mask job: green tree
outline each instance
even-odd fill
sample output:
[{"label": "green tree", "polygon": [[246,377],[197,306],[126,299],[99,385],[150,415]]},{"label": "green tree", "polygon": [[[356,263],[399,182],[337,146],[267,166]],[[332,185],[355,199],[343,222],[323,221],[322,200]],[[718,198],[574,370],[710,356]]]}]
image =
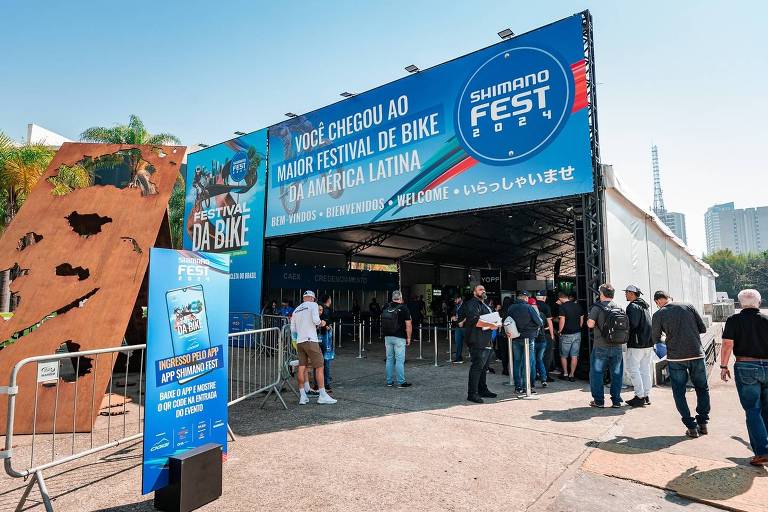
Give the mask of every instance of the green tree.
[{"label": "green tree", "polygon": [[36,183],[46,170],[55,153],[53,149],[42,144],[30,144],[16,145],[4,134],[0,132],[0,201],[3,215],[4,225],[8,224],[13,218]]},{"label": "green tree", "polygon": [[[112,127],[95,126],[84,130],[79,137],[82,141],[121,144],[133,144],[156,145],[181,144],[180,139],[171,133],[162,133],[152,134],[148,132],[140,118],[135,115],[130,115],[128,125],[116,125]],[[184,179],[180,173],[173,188],[169,205],[169,221],[171,228],[171,234],[174,247],[180,248],[182,231],[184,206]]]},{"label": "green tree", "polygon": [[94,126],[83,131],[80,136],[81,141],[92,142],[122,144],[135,144],[156,145],[179,144],[181,143],[179,138],[169,133],[164,133],[152,134],[147,131],[144,124],[138,116],[134,115],[130,115],[128,125],[122,125],[118,124],[112,127]]}]

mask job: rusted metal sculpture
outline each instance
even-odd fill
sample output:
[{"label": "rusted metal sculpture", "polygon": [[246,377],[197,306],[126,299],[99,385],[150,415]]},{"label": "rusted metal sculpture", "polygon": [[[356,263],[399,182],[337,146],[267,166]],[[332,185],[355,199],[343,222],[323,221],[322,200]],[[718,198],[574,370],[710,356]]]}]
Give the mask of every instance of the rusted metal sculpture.
[{"label": "rusted metal sculpture", "polygon": [[[66,143],[61,148],[0,240],[0,316],[7,319],[0,322],[0,385],[6,385],[15,362],[29,356],[54,353],[63,343],[83,350],[121,346],[148,264],[148,248],[154,245],[164,221],[169,199],[186,147]],[[75,404],[75,382],[59,381],[57,386],[44,387],[36,383],[35,365],[27,365],[20,376],[14,431],[18,433],[30,433],[33,425],[35,390],[37,394],[36,433],[50,432],[53,428],[53,409],[57,397],[60,404]],[[62,407],[56,418],[56,432],[90,432],[113,369],[100,361],[96,368],[83,364],[76,379],[79,390],[89,390],[76,406]],[[0,400],[0,429],[5,430],[7,401]],[[84,175],[90,185],[82,188]],[[94,401],[90,389],[98,390]]]}]

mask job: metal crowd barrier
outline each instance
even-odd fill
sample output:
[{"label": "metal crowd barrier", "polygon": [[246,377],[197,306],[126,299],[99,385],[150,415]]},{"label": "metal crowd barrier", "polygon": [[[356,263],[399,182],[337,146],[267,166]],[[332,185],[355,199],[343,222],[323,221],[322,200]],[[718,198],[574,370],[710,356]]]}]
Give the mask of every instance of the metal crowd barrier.
[{"label": "metal crowd barrier", "polygon": [[[30,478],[16,509],[21,510],[34,486],[38,486],[46,512],[54,511],[42,471],[143,438],[144,373],[146,344],[136,345],[30,357],[21,360],[13,367],[8,387],[0,387],[0,392],[8,395],[4,448],[0,453],[6,473],[13,478]],[[291,376],[290,366],[295,357],[290,341],[289,325],[229,334],[229,380],[228,407],[263,392],[262,408],[272,394],[288,409],[281,393],[286,386],[299,397],[290,382]],[[35,383],[32,428],[32,432],[15,446],[15,418],[20,373],[28,364],[35,367],[26,370],[38,375],[41,364],[50,369],[52,364],[58,365],[58,379]],[[38,396],[44,386],[56,387],[54,406],[45,410],[39,407]],[[97,373],[105,366],[111,370],[103,404],[95,404],[104,390],[96,388]],[[90,432],[83,432],[84,415],[97,414],[95,422],[88,421]],[[70,392],[58,393],[62,385],[75,386]],[[89,373],[92,377],[87,385],[79,383]],[[69,418],[69,413],[73,419],[64,426],[61,418]]]}]

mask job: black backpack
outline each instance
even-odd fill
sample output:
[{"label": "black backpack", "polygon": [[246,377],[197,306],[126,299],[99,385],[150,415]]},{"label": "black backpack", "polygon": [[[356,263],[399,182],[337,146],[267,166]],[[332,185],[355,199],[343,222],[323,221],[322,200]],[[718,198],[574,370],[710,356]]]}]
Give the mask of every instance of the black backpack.
[{"label": "black backpack", "polygon": [[629,338],[630,325],[628,316],[623,309],[617,306],[602,306],[604,313],[602,316],[602,321],[600,327],[601,333],[608,343],[615,344],[626,344]]},{"label": "black backpack", "polygon": [[383,308],[381,315],[381,321],[382,331],[384,336],[393,336],[397,334],[400,327],[398,321],[399,317],[398,312],[402,305],[395,303],[389,303]]}]

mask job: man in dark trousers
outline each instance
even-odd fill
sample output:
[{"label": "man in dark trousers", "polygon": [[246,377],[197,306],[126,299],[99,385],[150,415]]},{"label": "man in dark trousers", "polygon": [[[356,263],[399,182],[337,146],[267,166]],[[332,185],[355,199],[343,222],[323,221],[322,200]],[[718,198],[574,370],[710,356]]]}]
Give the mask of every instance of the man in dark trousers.
[{"label": "man in dark trousers", "polygon": [[473,288],[473,297],[464,304],[465,323],[464,341],[469,349],[471,360],[468,381],[468,389],[467,400],[476,403],[483,403],[483,398],[495,398],[497,395],[489,390],[486,384],[486,374],[492,353],[491,343],[492,337],[490,329],[496,327],[481,321],[479,316],[493,312],[484,302],[486,297],[484,285],[476,284]]},{"label": "man in dark trousers", "polygon": [[734,373],[737,391],[740,402],[746,414],[746,423],[751,447],[754,453],[749,463],[755,466],[768,466],[768,316],[760,312],[761,296],[756,289],[744,289],[737,295],[742,308],[741,312],[730,317],[726,322],[723,334],[720,365],[722,380],[727,381],[731,376],[728,364],[732,353],[735,355]]},{"label": "man in dark trousers", "polygon": [[[707,424],[709,420],[710,402],[706,365],[700,335],[706,332],[706,328],[700,315],[691,304],[671,301],[668,293],[664,291],[655,291],[654,301],[660,309],[652,316],[652,340],[660,343],[662,333],[666,334],[667,357],[671,384],[675,404],[687,429],[685,435],[694,439],[708,433]],[[692,417],[686,398],[686,387],[689,377],[697,395],[696,418]]]},{"label": "man in dark trousers", "polygon": [[626,310],[630,326],[626,355],[627,371],[631,379],[634,388],[635,396],[625,403],[633,407],[643,407],[650,404],[650,393],[652,385],[652,359],[653,349],[651,319],[649,311],[650,305],[641,298],[642,292],[636,285],[628,285],[625,290],[625,298],[629,303]]},{"label": "man in dark trousers", "polygon": [[[525,377],[525,347],[527,343],[529,352],[530,378],[532,393],[536,393],[533,387],[535,380],[535,341],[544,323],[539,313],[529,302],[530,295],[526,290],[517,294],[516,300],[508,308],[506,314],[514,320],[520,336],[511,340],[513,353],[512,370],[515,392],[519,394],[527,390],[527,385]],[[508,358],[508,354],[503,360]]]}]

